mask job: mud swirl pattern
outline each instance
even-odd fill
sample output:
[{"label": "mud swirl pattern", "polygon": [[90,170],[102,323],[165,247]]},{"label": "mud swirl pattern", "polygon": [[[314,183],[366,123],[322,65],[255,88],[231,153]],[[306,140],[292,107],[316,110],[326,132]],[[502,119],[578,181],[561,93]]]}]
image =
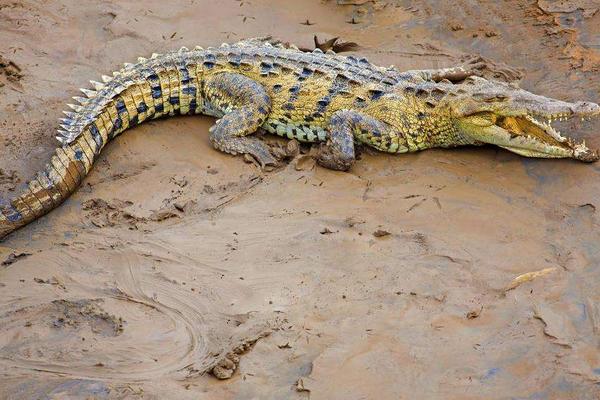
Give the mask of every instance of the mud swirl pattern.
[{"label": "mud swirl pattern", "polygon": [[[46,252],[43,257],[32,256],[20,263],[20,268],[26,271],[43,261],[45,271],[52,270],[52,265],[79,265],[68,278],[54,276],[47,278],[34,277],[26,285],[46,285],[48,295],[29,295],[4,301],[0,307],[0,369],[11,375],[18,375],[26,370],[77,378],[141,381],[166,376],[181,379],[211,370],[225,354],[235,348],[235,328],[245,322],[214,311],[215,307],[210,305],[210,290],[200,285],[201,276],[196,269],[191,284],[167,278],[169,268],[190,269],[185,257],[154,243],[156,253],[140,255],[132,248],[112,252],[108,259],[97,258],[88,252],[69,256],[56,252]],[[232,332],[225,340],[220,339],[217,332]],[[109,285],[95,286],[99,281],[113,282]],[[97,274],[105,275],[103,279],[93,278]],[[111,266],[102,271],[101,265]]]}]

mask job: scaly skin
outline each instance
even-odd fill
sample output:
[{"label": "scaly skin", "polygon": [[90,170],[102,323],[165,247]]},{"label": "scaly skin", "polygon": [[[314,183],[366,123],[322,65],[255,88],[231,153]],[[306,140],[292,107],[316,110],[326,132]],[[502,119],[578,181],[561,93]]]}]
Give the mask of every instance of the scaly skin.
[{"label": "scaly skin", "polygon": [[599,107],[592,103],[568,103],[535,95],[507,84],[477,78],[477,64],[448,69],[400,72],[375,66],[366,60],[319,52],[305,53],[260,39],[252,39],[229,46],[189,50],[183,47],[179,52],[139,59],[137,64],[128,64],[110,77],[103,76],[104,83],[93,82],[94,90],[81,89],[87,97],[76,99],[81,105],[71,105],[73,112],[65,112],[58,138],[62,143],[45,168],[29,183],[23,193],[3,206],[0,213],[0,238],[55,208],[77,188],[106,144],[113,138],[128,128],[149,119],[178,114],[206,114],[220,118],[210,130],[210,139],[215,148],[233,154],[251,154],[262,166],[276,163],[265,144],[249,135],[261,127],[269,132],[301,141],[322,143],[318,162],[329,169],[348,170],[354,162],[354,143],[359,142],[388,153],[412,152],[434,147],[450,147],[465,145],[495,144],[522,155],[547,158],[568,157],[586,161],[596,161],[599,155],[582,144],[575,144],[563,137],[548,124],[537,121],[534,116],[550,119],[599,115]]}]

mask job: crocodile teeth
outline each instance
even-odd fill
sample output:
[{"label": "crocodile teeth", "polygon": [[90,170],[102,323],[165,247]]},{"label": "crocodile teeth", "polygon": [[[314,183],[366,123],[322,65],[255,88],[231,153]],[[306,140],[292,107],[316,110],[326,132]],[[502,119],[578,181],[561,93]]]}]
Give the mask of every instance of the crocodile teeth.
[{"label": "crocodile teeth", "polygon": [[67,118],[59,118],[59,120],[61,123],[62,124],[66,124],[68,125],[71,121],[71,119]]},{"label": "crocodile teeth", "polygon": [[546,131],[546,133],[553,137],[555,139],[563,143],[567,141],[567,138],[563,137],[560,132],[552,127],[549,123],[541,122],[535,118],[530,115],[526,115],[525,118],[535,124],[542,128]]},{"label": "crocodile teeth", "polygon": [[86,103],[88,100],[88,99],[83,97],[77,96],[73,96],[72,98],[79,103],[82,104]]},{"label": "crocodile teeth", "polygon": [[179,49],[179,53],[187,52],[190,50],[187,47],[183,46]]},{"label": "crocodile teeth", "polygon": [[313,53],[318,53],[323,54],[323,51],[319,48],[315,48],[313,51]]},{"label": "crocodile teeth", "polygon": [[59,126],[66,131],[68,131],[70,128],[70,126],[65,124],[60,124]]},{"label": "crocodile teeth", "polygon": [[66,140],[66,138],[59,136],[54,137],[62,144],[65,144]]},{"label": "crocodile teeth", "polygon": [[194,50],[201,50],[199,51],[204,50],[204,48],[200,46],[195,46]]},{"label": "crocodile teeth", "polygon": [[143,63],[147,61],[147,59],[143,57],[138,57],[137,59],[139,63]]},{"label": "crocodile teeth", "polygon": [[63,111],[64,114],[71,119],[75,117],[76,115],[76,114],[70,111]]},{"label": "crocodile teeth", "polygon": [[104,83],[106,83],[110,82],[113,78],[109,76],[106,75],[102,75],[101,78],[102,79]]},{"label": "crocodile teeth", "polygon": [[94,87],[97,91],[98,91],[104,88],[104,84],[101,83],[96,81],[90,80],[90,82]]},{"label": "crocodile teeth", "polygon": [[292,44],[290,44],[289,47],[290,49],[295,50],[299,50],[299,49],[296,45]]},{"label": "crocodile teeth", "polygon": [[266,47],[273,47],[273,45],[269,42],[265,42],[264,45]]},{"label": "crocodile teeth", "polygon": [[111,74],[113,74],[113,77],[117,77],[121,75],[121,73],[117,71],[115,71]]},{"label": "crocodile teeth", "polygon": [[81,88],[80,91],[85,94],[88,98],[92,98],[96,96],[97,94],[97,92],[96,91],[83,88]]},{"label": "crocodile teeth", "polygon": [[74,110],[74,111],[79,112],[83,109],[83,107],[78,105],[71,104],[67,104],[67,106]]},{"label": "crocodile teeth", "polygon": [[125,69],[132,69],[134,66],[134,64],[130,63],[125,63],[123,64]]},{"label": "crocodile teeth", "polygon": [[154,59],[160,56],[160,54],[156,53],[152,53],[151,58],[152,59]]},{"label": "crocodile teeth", "polygon": [[228,43],[222,43],[221,46],[223,48],[225,48],[230,47]]}]

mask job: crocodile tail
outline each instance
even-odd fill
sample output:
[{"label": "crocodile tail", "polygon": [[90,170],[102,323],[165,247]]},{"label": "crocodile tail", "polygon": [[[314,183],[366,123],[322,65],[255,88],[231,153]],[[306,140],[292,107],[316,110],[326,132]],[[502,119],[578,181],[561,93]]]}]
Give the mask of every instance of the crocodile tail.
[{"label": "crocodile tail", "polygon": [[54,209],[65,200],[70,194],[74,192],[91,168],[95,155],[100,152],[95,152],[88,142],[88,135],[82,135],[70,144],[56,149],[48,164],[29,181],[21,194],[8,202],[0,205],[0,239],[14,231]]},{"label": "crocodile tail", "polygon": [[200,113],[203,108],[199,80],[200,71],[195,67],[205,55],[201,47],[192,51],[182,48],[177,52],[160,55],[154,53],[150,59],[139,58],[137,64],[126,64],[121,70],[114,72],[112,77],[102,76],[102,82],[91,81],[95,89],[81,89],[86,97],[73,97],[79,104],[70,104],[71,111],[65,111],[66,118],[62,118],[57,138],[63,145],[56,150],[50,161],[27,185],[22,194],[5,204],[0,204],[0,239],[19,228],[47,213],[64,201],[79,185],[91,168],[94,160],[108,142],[128,128],[147,120],[177,113],[186,114]]}]

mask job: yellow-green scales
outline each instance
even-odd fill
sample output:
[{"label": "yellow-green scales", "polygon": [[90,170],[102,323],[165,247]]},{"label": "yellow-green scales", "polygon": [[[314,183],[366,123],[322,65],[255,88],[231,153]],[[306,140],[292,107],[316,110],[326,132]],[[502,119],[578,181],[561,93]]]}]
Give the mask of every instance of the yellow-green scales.
[{"label": "yellow-green scales", "polygon": [[[260,127],[271,133],[305,142],[324,142],[318,160],[325,167],[342,170],[349,169],[354,161],[354,143],[359,142],[385,152],[400,153],[435,147],[449,147],[467,144],[493,143],[525,155],[545,157],[571,157],[589,161],[597,157],[595,153],[562,137],[547,124],[533,119],[534,114],[549,118],[598,114],[598,107],[592,103],[568,103],[533,95],[525,91],[475,77],[466,68],[402,72],[373,65],[363,58],[347,57],[316,51],[307,53],[256,39],[214,48],[189,50],[183,47],[179,52],[142,58],[99,82],[93,82],[94,89],[82,89],[84,94],[61,121],[58,139],[62,142],[45,168],[30,181],[21,195],[4,204],[0,213],[0,238],[55,208],[77,188],[106,144],[123,131],[146,120],[177,114],[205,114],[220,118],[210,130],[210,140],[216,148],[232,154],[249,153],[262,165],[276,163],[265,144],[250,135]],[[508,112],[507,93],[512,91],[521,97],[529,95],[542,102],[534,107],[516,104],[521,116],[515,111]]]}]

